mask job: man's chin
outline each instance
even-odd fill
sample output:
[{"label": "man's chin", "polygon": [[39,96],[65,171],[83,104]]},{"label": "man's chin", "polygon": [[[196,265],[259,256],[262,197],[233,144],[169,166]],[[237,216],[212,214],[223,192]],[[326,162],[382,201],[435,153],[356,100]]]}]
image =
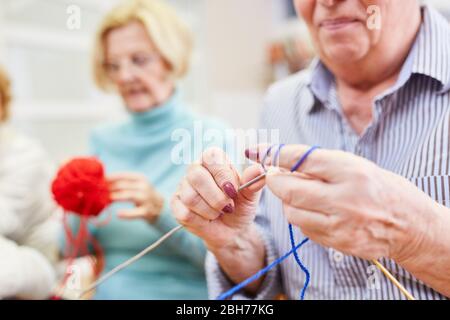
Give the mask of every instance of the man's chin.
[{"label": "man's chin", "polygon": [[326,51],[325,54],[329,60],[336,64],[351,64],[361,60],[365,56],[365,52],[361,51],[361,47],[357,47],[353,45],[341,45],[337,44],[329,47]]}]

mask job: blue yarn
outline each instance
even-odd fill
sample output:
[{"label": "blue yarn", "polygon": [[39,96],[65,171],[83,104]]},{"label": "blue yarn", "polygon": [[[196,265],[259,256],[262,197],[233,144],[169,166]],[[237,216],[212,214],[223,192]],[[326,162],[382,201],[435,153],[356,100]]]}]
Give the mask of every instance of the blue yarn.
[{"label": "blue yarn", "polygon": [[291,169],[291,172],[297,171],[300,166],[304,163],[311,153],[315,151],[315,150],[321,148],[318,146],[312,146],[298,161]]},{"label": "blue yarn", "polygon": [[[304,300],[305,294],[309,284],[310,280],[310,275],[309,271],[303,264],[300,259],[298,255],[297,250],[294,250],[293,252],[295,260],[301,269],[305,274],[305,282],[300,294],[300,300]],[[297,171],[300,166],[304,163],[311,153],[320,148],[319,146],[312,146],[297,162],[291,169],[291,172]],[[291,246],[293,249],[295,246],[295,242],[293,228],[292,224],[289,224],[289,230]],[[310,238],[305,238],[303,241],[307,242]]]},{"label": "blue yarn", "polygon": [[252,276],[240,283],[224,293],[217,297],[217,300],[224,300],[233,295],[237,292],[244,288],[249,284],[264,275],[268,272],[274,267],[282,262],[286,259],[295,251],[299,249],[307,242],[307,238],[300,243],[283,256],[277,259],[270,264],[264,268],[260,270]]},{"label": "blue yarn", "polygon": [[[309,271],[303,264],[300,259],[298,255],[297,250],[293,250],[293,252],[295,259],[297,263],[305,274],[306,280],[305,278],[305,283],[301,291],[300,296],[300,300],[304,300],[305,294],[310,281],[310,275]],[[292,224],[289,224],[289,228],[291,247],[295,248],[294,236],[293,232],[293,228]],[[309,238],[306,238],[303,240],[305,243],[309,241]]]},{"label": "blue yarn", "polygon": [[[305,274],[305,283],[300,294],[300,300],[304,300],[305,294],[310,281],[310,274],[308,269],[304,266],[299,257],[297,252],[303,245],[309,241],[309,238],[304,238],[301,243],[296,246],[295,243],[293,228],[292,224],[289,224],[289,231],[290,241],[292,249],[287,253],[253,275],[224,293],[217,297],[217,300],[224,300],[247,286],[247,285],[256,280],[271,270],[272,268],[281,263],[293,253],[295,260],[301,269]],[[291,169],[291,172],[296,171],[306,160],[311,153],[321,147],[317,146],[312,146]],[[274,164],[278,162],[278,157],[282,148],[286,145],[280,144],[274,156]],[[275,145],[272,145],[267,151],[262,161],[262,165],[265,171],[264,163],[270,152]]]},{"label": "blue yarn", "polygon": [[271,146],[267,149],[266,153],[263,158],[261,162],[262,168],[263,166],[264,171],[267,171],[265,166],[265,162],[267,158],[270,154],[271,150],[277,145],[273,145]]},{"label": "blue yarn", "polygon": [[273,158],[275,160],[273,161],[275,166],[279,165],[278,164],[278,161],[280,153],[283,147],[285,147],[285,144],[280,144]]},{"label": "blue yarn", "polygon": [[[304,265],[301,261],[298,255],[297,250],[294,250],[295,246],[295,242],[292,224],[289,224],[289,233],[291,246],[294,257],[296,262],[305,274],[305,282],[300,294],[300,300],[304,300],[305,294],[310,281],[310,274],[308,269]],[[292,167],[291,172],[296,171],[307,158],[317,147],[313,147]],[[274,165],[278,165],[279,155],[281,151],[285,144],[280,144],[274,156]],[[305,243],[310,240],[308,238],[304,238]]]}]

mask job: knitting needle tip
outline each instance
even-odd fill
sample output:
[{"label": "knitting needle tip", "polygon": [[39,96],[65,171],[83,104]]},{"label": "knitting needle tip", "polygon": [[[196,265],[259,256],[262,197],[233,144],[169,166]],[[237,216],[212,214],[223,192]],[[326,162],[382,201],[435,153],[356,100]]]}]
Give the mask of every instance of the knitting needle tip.
[{"label": "knitting needle tip", "polygon": [[249,187],[258,182],[264,178],[265,178],[267,173],[265,171],[264,173],[257,177],[253,179],[239,187],[238,191],[240,191]]}]

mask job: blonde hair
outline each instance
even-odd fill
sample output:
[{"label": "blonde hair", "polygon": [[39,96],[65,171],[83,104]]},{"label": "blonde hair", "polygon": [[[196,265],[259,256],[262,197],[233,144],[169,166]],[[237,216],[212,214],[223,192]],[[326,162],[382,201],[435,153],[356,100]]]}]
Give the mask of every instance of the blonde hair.
[{"label": "blonde hair", "polygon": [[179,18],[173,8],[159,0],[125,0],[124,2],[113,9],[106,16],[101,24],[96,37],[94,49],[94,76],[96,84],[103,90],[111,90],[112,84],[105,71],[105,38],[110,31],[136,21],[142,23],[151,39],[162,57],[170,65],[171,75],[174,79],[178,79],[184,76],[188,70],[192,51],[192,35],[189,29]]},{"label": "blonde hair", "polygon": [[10,111],[9,109],[11,100],[11,85],[10,80],[6,72],[3,68],[0,67],[0,98],[1,104],[0,102],[1,107],[0,116],[0,122],[4,122],[4,121],[8,120]]}]

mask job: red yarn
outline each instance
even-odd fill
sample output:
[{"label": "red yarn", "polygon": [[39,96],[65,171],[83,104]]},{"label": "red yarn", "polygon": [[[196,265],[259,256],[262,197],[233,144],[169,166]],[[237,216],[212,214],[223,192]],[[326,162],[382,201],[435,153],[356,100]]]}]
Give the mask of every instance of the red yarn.
[{"label": "red yarn", "polygon": [[[101,162],[95,158],[75,158],[60,168],[52,184],[51,188],[55,201],[65,210],[63,220],[66,236],[66,257],[68,260],[68,267],[61,286],[64,286],[70,273],[70,267],[77,255],[89,255],[88,244],[90,243],[94,250],[97,260],[95,271],[96,277],[100,274],[103,268],[104,262],[104,255],[101,246],[89,232],[87,224],[89,219],[98,216],[111,202],[110,193],[104,172],[104,168]],[[74,237],[71,229],[67,222],[67,215],[70,213],[80,216],[80,222],[77,235]]]},{"label": "red yarn", "polygon": [[77,158],[72,160],[65,165],[58,171],[57,176],[53,182],[52,187],[54,198],[59,205],[66,210],[79,215],[98,216],[111,202],[107,181],[105,179],[103,166],[101,162],[94,158]]}]

